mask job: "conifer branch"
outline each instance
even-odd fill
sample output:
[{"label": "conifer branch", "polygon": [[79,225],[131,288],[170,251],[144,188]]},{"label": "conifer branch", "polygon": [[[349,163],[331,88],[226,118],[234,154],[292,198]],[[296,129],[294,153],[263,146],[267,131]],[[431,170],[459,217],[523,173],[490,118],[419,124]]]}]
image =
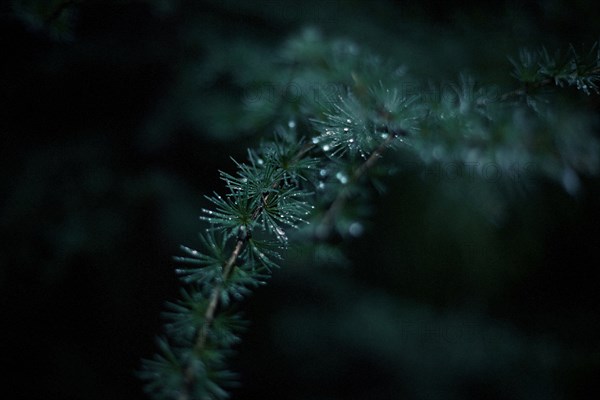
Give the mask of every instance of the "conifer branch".
[{"label": "conifer branch", "polygon": [[[195,350],[200,350],[204,347],[208,333],[214,319],[215,313],[219,304],[219,300],[222,288],[220,283],[216,285],[211,294],[208,307],[204,316],[205,320],[199,331],[195,346]],[[227,280],[248,238],[250,237],[251,233],[247,232],[243,238],[238,238],[235,247],[227,261],[223,269],[221,280],[223,282]],[[261,208],[267,201],[270,195],[270,194],[262,196],[262,205],[258,206],[252,214],[252,220],[254,221],[258,218]],[[273,186],[274,190],[279,186],[279,182],[276,182]]]},{"label": "conifer branch", "polygon": [[589,95],[593,91],[600,95],[600,51],[599,45],[597,41],[583,57],[571,45],[563,56],[558,50],[552,57],[545,48],[536,52],[524,49],[521,50],[518,60],[508,58],[514,67],[513,77],[522,83],[522,87],[501,96],[501,100],[506,100],[510,97],[528,95],[535,90],[553,84],[558,87],[573,86]]},{"label": "conifer branch", "polygon": [[[218,282],[213,288],[209,298],[208,305],[204,314],[204,320],[198,331],[194,347],[195,353],[200,353],[204,349],[218,309],[220,304],[221,295],[223,290],[223,283],[228,280],[234,268],[236,263],[248,241],[252,236],[251,229],[244,232],[240,228],[235,246],[223,267],[223,271]],[[196,378],[194,371],[190,363],[185,369],[184,373],[186,384],[179,396],[179,400],[189,400],[191,395],[193,385]],[[261,212],[264,210],[273,194],[271,191],[265,194],[259,193],[260,201],[252,213],[250,221],[254,222],[258,220]],[[313,144],[307,143],[294,155],[291,161],[292,164],[297,162],[311,150],[315,147]],[[273,190],[280,188],[283,183],[282,178],[270,185]]]},{"label": "conifer branch", "polygon": [[[327,96],[328,104],[303,99],[296,111],[303,121],[311,121],[313,130],[301,132],[304,137],[313,137],[308,143],[296,137],[295,124],[288,124],[290,130],[279,129],[273,141],[265,142],[256,150],[249,150],[247,163],[235,162],[237,173],[219,172],[228,194],[207,197],[212,207],[204,210],[201,219],[212,225],[201,238],[203,249],[198,251],[182,247],[187,256],[176,260],[193,266],[176,270],[190,290],[182,291],[182,300],[168,305],[166,332],[168,338],[158,341],[161,352],[145,362],[140,375],[147,383],[146,390],[158,399],[198,400],[226,398],[225,384],[232,379],[225,362],[243,324],[239,316],[229,310],[230,303],[249,294],[252,288],[264,283],[281,258],[280,249],[287,245],[286,230],[298,230],[300,224],[307,222],[315,205],[322,210],[321,218],[313,217],[317,239],[327,238],[356,186],[367,173],[376,180],[376,163],[401,135],[407,148],[426,163],[462,160],[480,163],[492,161],[502,164],[514,160],[540,164],[538,171],[559,180],[563,171],[593,171],[600,162],[593,149],[597,142],[581,124],[555,123],[548,116],[530,115],[521,104],[498,108],[494,101],[499,98],[488,88],[475,88],[474,80],[463,77],[436,100],[429,102],[422,96],[403,96],[393,82],[381,83],[391,75],[381,64],[364,62],[369,56],[353,50],[340,55],[333,45],[330,50],[337,57],[355,57],[344,61],[328,63],[329,58],[310,59],[315,52],[303,52],[304,46],[316,46],[311,42],[298,45],[297,51],[304,57],[293,57],[292,70],[300,76],[322,74],[325,80],[343,77],[346,93]],[[535,90],[552,84],[574,86],[587,93],[591,90],[597,91],[600,80],[600,55],[583,57],[570,50],[565,62],[554,61],[545,51],[533,54],[522,53],[520,62],[515,62],[515,75],[523,87],[502,94],[501,101],[516,96],[528,96]],[[284,110],[284,104],[280,102],[276,112]],[[332,170],[339,181],[332,180]]]},{"label": "conifer branch", "polygon": [[[201,351],[204,347],[210,330],[214,320],[216,311],[219,304],[219,300],[222,289],[222,284],[218,283],[214,288],[211,294],[208,306],[204,315],[204,322],[200,328],[197,337],[194,347],[195,352]],[[238,239],[234,249],[223,269],[221,281],[225,281],[227,280],[242,249],[246,239]],[[189,364],[184,371],[186,384],[179,397],[179,400],[190,400],[190,387],[193,385],[196,378],[192,368]]]}]

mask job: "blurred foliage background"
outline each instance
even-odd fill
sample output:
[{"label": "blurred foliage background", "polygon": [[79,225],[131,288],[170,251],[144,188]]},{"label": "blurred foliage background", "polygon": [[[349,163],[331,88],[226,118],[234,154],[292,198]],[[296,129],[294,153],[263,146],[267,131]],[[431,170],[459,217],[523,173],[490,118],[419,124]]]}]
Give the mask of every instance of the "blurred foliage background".
[{"label": "blurred foliage background", "polygon": [[[141,358],[151,356],[164,302],[177,296],[172,258],[180,244],[194,244],[202,223],[196,218],[205,202],[202,195],[221,188],[217,170],[232,170],[231,156],[242,159],[247,147],[256,145],[278,109],[252,113],[244,99],[253,82],[268,82],[277,64],[268,64],[291,36],[305,34],[353,40],[388,59],[398,60],[418,78],[440,80],[468,71],[485,83],[510,84],[510,57],[522,46],[556,48],[595,42],[600,5],[585,1],[495,2],[382,1],[223,1],[149,0],[67,1],[17,0],[0,6],[2,62],[0,81],[5,102],[1,109],[0,286],[6,318],[1,353],[11,376],[3,394],[12,399],[143,399],[140,382],[133,376]],[[374,198],[373,213],[363,235],[345,246],[347,263],[311,262],[291,250],[284,269],[242,306],[252,324],[230,365],[241,374],[241,386],[233,391],[236,399],[568,399],[598,392],[600,318],[597,291],[600,241],[598,177],[583,178],[577,195],[569,195],[555,182],[540,182],[525,195],[504,203],[484,197],[478,182],[458,187],[449,179],[424,179],[408,172],[390,179],[388,193]],[[492,216],[473,206],[479,203],[502,210]],[[597,113],[600,103],[591,96],[584,103]]]}]

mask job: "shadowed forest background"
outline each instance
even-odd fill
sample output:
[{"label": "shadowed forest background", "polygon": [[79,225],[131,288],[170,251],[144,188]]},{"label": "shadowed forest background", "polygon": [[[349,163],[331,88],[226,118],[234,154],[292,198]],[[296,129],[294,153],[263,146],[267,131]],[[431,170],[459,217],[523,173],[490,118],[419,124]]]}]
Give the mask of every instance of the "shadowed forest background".
[{"label": "shadowed forest background", "polygon": [[[5,324],[2,357],[11,377],[1,396],[10,399],[144,399],[141,382],[134,376],[141,360],[154,354],[164,303],[176,297],[179,289],[172,258],[183,244],[194,246],[203,223],[197,219],[207,194],[222,188],[217,171],[234,169],[230,156],[239,160],[267,134],[264,120],[248,112],[247,91],[259,71],[278,66],[266,63],[290,37],[306,34],[350,40],[403,65],[419,78],[443,81],[469,72],[484,83],[509,84],[511,67],[507,57],[516,55],[521,47],[554,49],[593,44],[599,37],[600,6],[584,1],[551,1],[448,4],[434,1],[191,1],[180,0],[76,2],[17,0],[1,6],[1,120],[0,283]],[[597,176],[582,176],[576,191],[552,181],[539,181],[524,193],[500,201],[483,195],[488,192],[431,172],[428,180],[410,171],[391,178],[386,193],[373,196],[373,210],[361,236],[343,245],[345,263],[310,263],[290,252],[283,268],[274,272],[273,279],[240,306],[251,323],[230,364],[240,375],[240,386],[233,390],[234,399],[574,399],[599,392],[600,354],[600,305],[597,293],[600,259],[600,183]],[[580,95],[582,107],[600,112],[600,95]],[[471,185],[494,186],[492,180]]]}]

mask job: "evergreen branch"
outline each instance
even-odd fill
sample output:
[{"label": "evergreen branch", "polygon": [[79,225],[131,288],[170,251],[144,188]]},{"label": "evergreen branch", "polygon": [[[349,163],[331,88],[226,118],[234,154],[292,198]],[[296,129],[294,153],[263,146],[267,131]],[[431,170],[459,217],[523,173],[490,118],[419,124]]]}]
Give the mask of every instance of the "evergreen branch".
[{"label": "evergreen branch", "polygon": [[589,95],[593,91],[600,94],[600,49],[597,41],[584,57],[580,55],[572,45],[563,57],[558,51],[551,57],[545,48],[535,52],[524,49],[520,51],[519,61],[509,58],[514,67],[513,76],[523,84],[522,88],[504,94],[500,99],[505,100],[511,97],[527,95],[532,91],[553,84],[558,87],[573,86]]},{"label": "evergreen branch", "polygon": [[[217,311],[221,302],[223,287],[223,283],[227,281],[231,275],[236,263],[242,252],[245,246],[252,239],[252,234],[250,230],[246,230],[241,228],[249,225],[253,222],[258,221],[263,213],[268,209],[276,191],[281,188],[284,181],[281,174],[272,174],[278,178],[272,184],[270,190],[261,193],[257,192],[254,194],[259,194],[260,202],[254,209],[249,220],[239,226],[238,236],[235,246],[223,267],[223,271],[220,278],[217,283],[211,291],[202,324],[199,329],[193,349],[197,353],[202,352],[206,345],[209,333],[213,325]],[[184,373],[185,381],[185,385],[178,398],[180,400],[189,400],[193,391],[193,386],[196,380],[195,371],[191,362],[185,369]],[[298,162],[315,146],[311,144],[305,144],[294,156],[291,161],[293,163]],[[231,182],[243,183],[230,175],[221,173],[231,188]],[[249,175],[251,171],[243,165],[236,163],[239,169]],[[284,233],[278,228],[274,228],[278,238],[284,237]],[[224,216],[227,211],[231,212],[233,209],[228,210],[221,207],[221,216]],[[221,201],[214,201],[208,198],[220,207],[225,203]],[[260,253],[261,260],[264,262],[264,254]],[[256,242],[252,249],[256,252]],[[253,157],[249,156],[254,167]],[[286,192],[279,195],[285,198]],[[235,186],[237,191],[239,186]]]},{"label": "evergreen branch", "polygon": [[[214,288],[210,296],[208,306],[204,315],[204,321],[199,331],[195,342],[194,349],[197,352],[201,351],[205,346],[209,331],[214,321],[217,308],[219,304],[219,300],[221,296],[222,284],[218,283]],[[223,282],[227,280],[231,273],[235,263],[244,245],[246,239],[238,239],[234,249],[231,254],[224,267],[221,281]],[[189,400],[191,391],[190,387],[193,385],[196,378],[191,364],[186,367],[184,374],[186,384],[184,389],[179,396],[179,400]]]},{"label": "evergreen branch", "polygon": [[[170,338],[159,341],[160,353],[145,363],[141,376],[147,382],[146,389],[158,398],[171,400],[222,399],[228,396],[221,383],[232,378],[224,361],[237,339],[238,319],[229,316],[230,299],[240,299],[266,279],[281,258],[280,249],[288,245],[286,230],[298,231],[316,205],[324,211],[314,222],[317,230],[306,231],[318,239],[326,239],[338,218],[353,194],[361,193],[358,184],[366,174],[377,180],[377,162],[399,137],[412,153],[425,162],[463,159],[473,163],[496,161],[500,163],[542,161],[540,169],[554,177],[559,176],[561,171],[590,170],[600,162],[593,150],[596,141],[588,140],[587,127],[580,124],[569,127],[567,117],[560,127],[545,114],[545,119],[518,104],[500,108],[493,101],[499,99],[490,88],[475,88],[474,80],[464,76],[429,104],[424,96],[401,96],[398,88],[383,86],[382,79],[390,74],[377,62],[362,63],[363,54],[343,55],[343,63],[329,62],[326,56],[328,46],[323,46],[316,61],[309,51],[304,53],[308,60],[293,57],[293,71],[312,77],[314,72],[339,80],[344,85],[344,95],[325,96],[326,103],[308,100],[298,106],[302,124],[311,124],[315,132],[304,132],[311,140],[306,142],[296,137],[295,122],[288,124],[290,131],[277,128],[274,140],[262,143],[257,150],[249,150],[247,163],[235,162],[236,173],[219,172],[228,192],[224,195],[209,196],[210,208],[204,209],[201,218],[212,225],[201,238],[204,251],[198,251],[182,247],[187,256],[178,259],[194,267],[176,270],[183,282],[191,286],[191,291],[183,291],[183,300],[169,305],[167,332]],[[554,62],[544,53],[522,53],[520,62],[515,62],[515,75],[524,86],[501,96],[501,101],[516,96],[528,96],[537,89],[548,86],[574,85],[584,91],[588,89],[597,91],[600,80],[600,57],[579,57],[572,48],[564,60]],[[298,51],[304,52],[305,46],[301,42]],[[331,51],[339,58],[334,46]],[[528,105],[536,105],[528,99]]]}]

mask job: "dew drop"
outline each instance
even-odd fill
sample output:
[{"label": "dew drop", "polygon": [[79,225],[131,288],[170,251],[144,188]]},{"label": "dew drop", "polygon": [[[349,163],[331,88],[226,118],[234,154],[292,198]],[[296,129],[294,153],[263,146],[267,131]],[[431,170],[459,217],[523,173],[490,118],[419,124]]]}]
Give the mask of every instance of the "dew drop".
[{"label": "dew drop", "polygon": [[358,237],[361,236],[364,231],[363,225],[358,222],[354,222],[350,224],[348,231],[350,235],[354,237]]},{"label": "dew drop", "polygon": [[325,169],[321,169],[319,173],[320,176],[325,177],[327,174],[327,170]]},{"label": "dew drop", "polygon": [[343,128],[344,132],[348,132],[349,130],[349,128],[344,128],[344,130]]},{"label": "dew drop", "polygon": [[288,123],[288,127],[292,129],[296,127],[296,124],[294,120],[290,120]]},{"label": "dew drop", "polygon": [[383,139],[387,139],[389,136],[389,134],[387,133],[382,133],[381,136]]},{"label": "dew drop", "polygon": [[313,138],[312,139],[312,143],[315,144],[319,143],[320,140],[319,137],[315,137]]},{"label": "dew drop", "polygon": [[347,119],[346,122],[348,123],[352,123],[351,119]]},{"label": "dew drop", "polygon": [[326,144],[327,145],[325,145],[322,147],[323,151],[327,152],[328,151],[330,150],[330,146]]},{"label": "dew drop", "polygon": [[324,182],[319,182],[317,187],[319,188],[317,189],[324,190],[325,186]]},{"label": "dew drop", "polygon": [[264,160],[260,158],[257,160],[257,162],[259,165],[263,165],[264,164]]},{"label": "dew drop", "polygon": [[339,183],[346,184],[348,181],[348,177],[341,171],[336,174],[336,178],[341,182]]}]

